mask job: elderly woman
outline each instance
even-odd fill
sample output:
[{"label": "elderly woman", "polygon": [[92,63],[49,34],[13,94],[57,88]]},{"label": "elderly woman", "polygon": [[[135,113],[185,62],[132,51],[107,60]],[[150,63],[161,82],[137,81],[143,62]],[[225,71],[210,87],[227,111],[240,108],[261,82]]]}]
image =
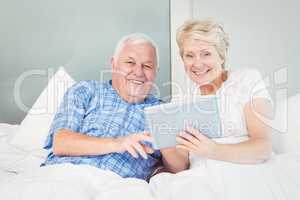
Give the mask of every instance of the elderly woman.
[{"label": "elderly woman", "polygon": [[218,142],[207,137],[198,130],[192,128],[188,128],[178,134],[177,139],[178,144],[175,148],[171,148],[163,150],[164,157],[167,170],[173,172],[177,172],[187,168],[189,163],[189,154],[198,157],[225,161],[237,163],[259,163],[268,160],[271,154],[270,128],[264,122],[271,110],[271,101],[261,76],[259,72],[253,69],[243,69],[231,70],[225,67],[227,52],[229,44],[228,37],[221,25],[212,20],[188,20],[178,29],[177,36],[177,42],[187,75],[194,84],[193,90],[193,94],[202,95],[216,95],[220,101],[219,106],[222,129],[222,137],[228,142],[222,143]]}]

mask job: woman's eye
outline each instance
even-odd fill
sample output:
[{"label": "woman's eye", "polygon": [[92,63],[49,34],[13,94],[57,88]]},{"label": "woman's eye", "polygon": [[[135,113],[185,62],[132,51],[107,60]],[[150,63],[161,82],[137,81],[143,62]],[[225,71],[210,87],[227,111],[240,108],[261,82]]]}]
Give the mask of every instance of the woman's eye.
[{"label": "woman's eye", "polygon": [[188,55],[185,55],[185,57],[190,58],[194,57],[190,54],[186,54]]},{"label": "woman's eye", "polygon": [[204,56],[210,56],[212,54],[210,52],[206,52],[205,51]]}]

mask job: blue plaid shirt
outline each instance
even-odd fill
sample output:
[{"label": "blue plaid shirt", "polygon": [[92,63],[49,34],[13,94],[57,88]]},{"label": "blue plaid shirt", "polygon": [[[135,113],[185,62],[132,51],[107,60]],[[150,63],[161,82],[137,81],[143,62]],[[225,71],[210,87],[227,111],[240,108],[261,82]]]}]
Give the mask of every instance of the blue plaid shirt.
[{"label": "blue plaid shirt", "polygon": [[151,95],[146,98],[144,102],[135,104],[130,104],[124,101],[112,87],[111,82],[101,83],[94,81],[82,81],[73,86],[67,91],[61,104],[53,120],[44,148],[51,150],[46,160],[42,165],[63,163],[84,164],[91,165],[106,170],[110,170],[118,174],[123,177],[133,177],[143,179],[148,179],[161,157],[161,153],[157,150],[146,159],[141,157],[137,158],[132,157],[128,152],[122,153],[111,153],[103,155],[93,156],[55,156],[52,151],[53,135],[60,129],[66,129],[91,136],[104,137],[116,137],[129,135],[135,133],[141,132],[145,130],[145,122],[143,109],[148,106],[159,104],[160,100]]}]

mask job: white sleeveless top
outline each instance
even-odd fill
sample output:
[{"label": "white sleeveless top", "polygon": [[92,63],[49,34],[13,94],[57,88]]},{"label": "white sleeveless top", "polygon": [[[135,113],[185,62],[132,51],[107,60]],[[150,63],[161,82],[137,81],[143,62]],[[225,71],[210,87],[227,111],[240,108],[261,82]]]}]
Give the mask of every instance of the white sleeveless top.
[{"label": "white sleeveless top", "polygon": [[[234,137],[236,140],[236,142],[241,141],[237,138],[243,138],[248,137],[248,132],[246,126],[244,111],[245,105],[252,100],[259,97],[266,98],[272,102],[272,101],[266,87],[261,75],[257,70],[248,68],[242,69],[228,70],[228,78],[217,91],[216,95],[218,98],[218,104],[221,122],[223,139],[234,141]],[[191,87],[190,94],[197,95],[201,93],[199,88],[194,84]],[[223,140],[217,139],[221,142]]]}]

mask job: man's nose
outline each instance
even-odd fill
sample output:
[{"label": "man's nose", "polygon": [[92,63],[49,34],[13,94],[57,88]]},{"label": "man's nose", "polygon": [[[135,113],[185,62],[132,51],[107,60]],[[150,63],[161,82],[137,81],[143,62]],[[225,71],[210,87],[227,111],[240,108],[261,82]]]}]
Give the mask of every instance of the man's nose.
[{"label": "man's nose", "polygon": [[142,64],[138,63],[137,63],[134,69],[134,73],[135,75],[140,77],[144,75],[143,68]]}]

